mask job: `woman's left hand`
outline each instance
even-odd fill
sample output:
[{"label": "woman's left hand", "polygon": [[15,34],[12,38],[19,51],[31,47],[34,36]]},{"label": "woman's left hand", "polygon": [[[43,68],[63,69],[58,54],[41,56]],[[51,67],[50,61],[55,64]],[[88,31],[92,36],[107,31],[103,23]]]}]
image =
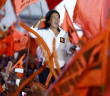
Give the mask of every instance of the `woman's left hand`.
[{"label": "woman's left hand", "polygon": [[72,54],[76,52],[81,48],[77,45],[74,45],[71,47],[70,48],[69,50]]}]

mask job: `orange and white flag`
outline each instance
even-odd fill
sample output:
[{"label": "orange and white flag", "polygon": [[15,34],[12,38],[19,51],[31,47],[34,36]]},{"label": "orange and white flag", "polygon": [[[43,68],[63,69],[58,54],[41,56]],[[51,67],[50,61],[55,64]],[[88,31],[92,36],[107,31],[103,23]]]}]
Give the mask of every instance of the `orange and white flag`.
[{"label": "orange and white flag", "polygon": [[0,0],[0,10],[6,2],[6,0]]},{"label": "orange and white flag", "polygon": [[74,17],[73,15],[74,23],[75,23],[80,26],[84,33],[87,38],[89,39],[93,38],[100,33],[102,29],[104,29],[105,26],[107,21],[108,13],[108,12],[110,8],[110,0],[93,0],[95,1],[91,0],[77,0],[76,5],[74,11]]},{"label": "orange and white flag", "polygon": [[12,0],[16,14],[19,15],[23,10],[25,8],[31,4],[38,2],[40,0]]},{"label": "orange and white flag", "polygon": [[73,43],[77,43],[79,40],[78,34],[77,34],[76,30],[73,25],[72,20],[71,20],[66,8],[65,9],[65,14],[63,22],[61,25],[62,28],[67,32],[68,32],[70,41]]},{"label": "orange and white flag", "polygon": [[[93,39],[88,41],[86,45],[82,47],[82,49],[74,56],[70,60],[66,65],[64,69],[58,78],[51,87],[47,90],[47,94],[44,95],[47,96],[96,96],[104,96],[100,93],[107,92],[105,96],[109,96],[109,92],[108,92],[110,85],[109,80],[110,82],[110,73],[109,68],[110,65],[108,61],[110,56],[109,57],[108,53],[110,50],[110,46],[109,48],[110,42],[110,26],[110,18],[106,27],[98,36],[97,36]],[[106,88],[104,87],[109,87],[106,91],[102,89]]]}]

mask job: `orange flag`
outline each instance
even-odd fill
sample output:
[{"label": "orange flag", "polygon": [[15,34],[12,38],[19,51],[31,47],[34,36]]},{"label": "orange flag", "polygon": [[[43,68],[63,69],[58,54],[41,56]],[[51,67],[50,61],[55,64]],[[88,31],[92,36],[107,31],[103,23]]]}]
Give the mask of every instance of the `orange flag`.
[{"label": "orange flag", "polygon": [[103,30],[105,26],[106,25],[108,13],[108,9],[110,8],[110,0],[93,0],[95,1],[91,0],[77,0],[76,5],[74,10],[74,14],[73,18],[75,23],[81,27],[83,31],[85,36],[89,39],[93,38],[94,37],[101,32],[102,28]]},{"label": "orange flag", "polygon": [[8,45],[7,46],[6,51],[6,55],[11,56],[14,54],[14,39],[13,35],[9,35],[11,36],[7,36],[7,37],[3,39],[4,44]]},{"label": "orange flag", "polygon": [[0,55],[8,53],[7,52],[7,48],[8,48],[6,43],[4,43],[1,39],[0,42]]},{"label": "orange flag", "polygon": [[[84,46],[82,48],[78,53],[73,56],[66,66],[62,73],[61,73],[59,77],[55,82],[48,90],[46,95],[44,96],[94,96],[94,94],[97,96],[101,96],[98,94],[101,94],[105,90],[100,90],[105,88],[107,80],[109,83],[110,77],[107,76],[110,76],[109,65],[110,65],[108,61],[108,52],[110,51],[109,46],[110,42],[109,38],[110,34],[110,19],[107,26],[107,27],[97,36],[93,39],[88,41],[88,43]],[[92,91],[93,93],[91,93]]]},{"label": "orange flag", "polygon": [[30,37],[30,52],[33,56],[37,56],[36,51],[36,50],[38,46],[37,41],[36,43],[35,39]]},{"label": "orange flag", "polygon": [[79,40],[78,34],[77,33],[74,27],[69,15],[66,8],[65,9],[65,15],[63,23],[62,22],[61,26],[67,33],[68,31],[70,41],[73,43],[77,43]]},{"label": "orange flag", "polygon": [[103,96],[110,96],[110,85],[108,89],[107,87],[107,89]]},{"label": "orange flag", "polygon": [[5,54],[9,56],[11,56],[15,53],[14,52],[25,49],[28,47],[28,36],[27,35],[20,32],[15,29],[13,25],[12,28],[13,33],[2,40],[0,42],[0,55]]},{"label": "orange flag", "polygon": [[12,4],[13,3],[16,14],[19,15],[22,11],[22,10],[31,4],[38,2],[40,0],[12,0]]},{"label": "orange flag", "polygon": [[14,51],[17,51],[25,49],[28,47],[28,41],[29,39],[27,34],[24,34],[16,30],[15,31],[13,34],[14,40]]},{"label": "orange flag", "polygon": [[0,0],[0,10],[6,2],[6,0]]}]

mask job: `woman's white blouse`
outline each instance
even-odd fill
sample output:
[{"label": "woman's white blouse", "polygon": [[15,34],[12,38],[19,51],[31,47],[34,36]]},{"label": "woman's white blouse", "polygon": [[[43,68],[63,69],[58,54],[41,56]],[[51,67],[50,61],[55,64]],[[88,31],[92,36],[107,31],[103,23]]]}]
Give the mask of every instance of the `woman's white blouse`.
[{"label": "woman's white blouse", "polygon": [[[56,40],[56,46],[57,56],[58,62],[60,67],[63,67],[66,63],[67,52],[68,53],[72,54],[71,53],[69,50],[69,49],[72,45],[69,40],[68,37],[68,33],[66,32],[62,29],[59,30],[61,30],[57,36],[55,36],[55,35],[51,29],[50,28],[48,29],[40,29],[31,27],[31,29],[32,29],[38,33],[43,39],[49,48],[51,53],[52,53],[53,49],[53,38],[57,39]],[[38,47],[37,50],[37,55],[40,60],[42,58],[45,62],[45,58],[44,58],[40,49],[40,47]],[[30,33],[30,36],[33,38],[38,38],[32,33]],[[56,68],[56,66],[54,63],[54,68]]]}]

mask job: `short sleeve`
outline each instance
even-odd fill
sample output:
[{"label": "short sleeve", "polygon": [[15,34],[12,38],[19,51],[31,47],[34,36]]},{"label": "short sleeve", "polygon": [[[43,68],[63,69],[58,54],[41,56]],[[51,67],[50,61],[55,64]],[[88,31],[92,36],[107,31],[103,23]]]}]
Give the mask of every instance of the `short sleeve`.
[{"label": "short sleeve", "polygon": [[[38,33],[42,38],[43,34],[44,31],[40,29],[36,28],[33,28],[33,26],[30,28],[33,30],[37,33]],[[33,33],[29,32],[29,35],[33,38],[37,38]],[[43,31],[43,32],[42,32],[42,31]]]}]

